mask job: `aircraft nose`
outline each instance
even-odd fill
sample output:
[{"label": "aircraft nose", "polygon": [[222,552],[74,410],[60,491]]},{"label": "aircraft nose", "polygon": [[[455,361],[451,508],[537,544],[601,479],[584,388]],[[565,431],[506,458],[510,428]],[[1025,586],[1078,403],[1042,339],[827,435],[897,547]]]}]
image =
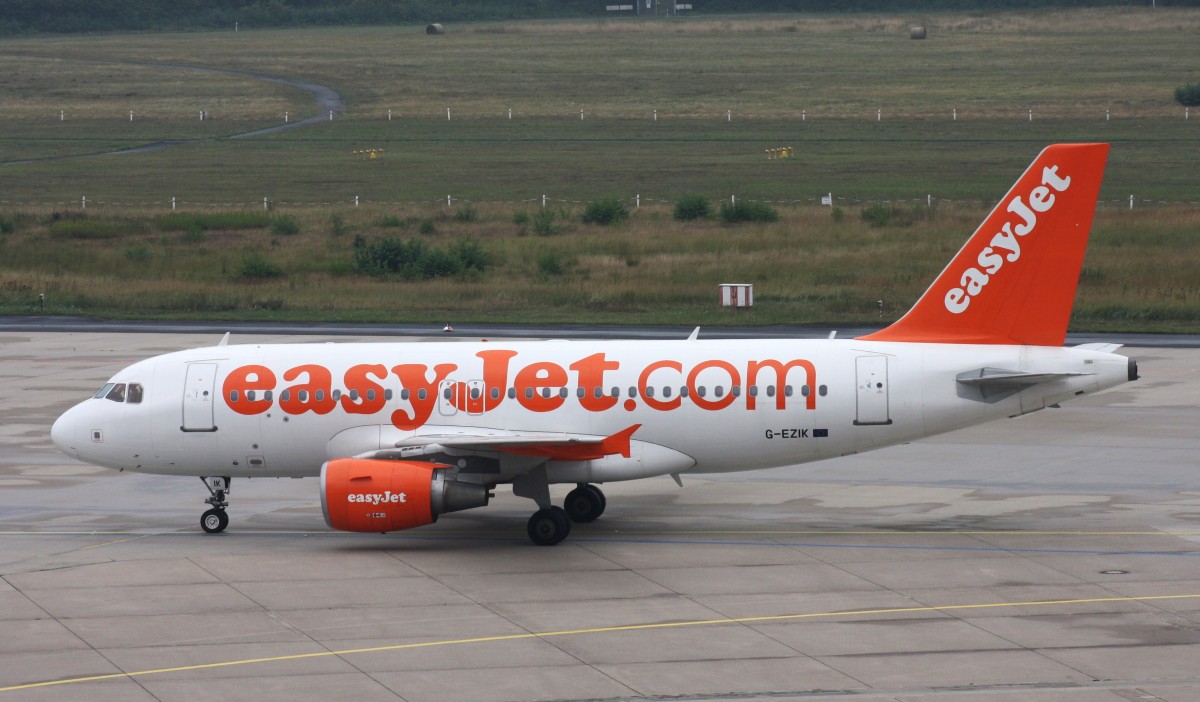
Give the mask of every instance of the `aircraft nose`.
[{"label": "aircraft nose", "polygon": [[59,450],[71,457],[78,458],[78,445],[80,433],[78,418],[79,408],[77,406],[72,408],[59,417],[53,424],[50,432],[52,441]]}]

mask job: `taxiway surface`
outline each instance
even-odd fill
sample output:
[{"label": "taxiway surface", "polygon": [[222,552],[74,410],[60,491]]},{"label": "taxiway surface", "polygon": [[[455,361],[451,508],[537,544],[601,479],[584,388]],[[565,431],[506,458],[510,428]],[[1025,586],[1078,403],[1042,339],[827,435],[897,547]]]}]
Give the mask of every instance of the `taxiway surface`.
[{"label": "taxiway surface", "polygon": [[[120,473],[75,462],[55,451],[47,434],[53,419],[125,365],[151,355],[214,342],[210,335],[3,332],[0,346],[0,700],[499,700],[671,698],[938,701],[1200,700],[1200,350],[1126,348],[1139,362],[1143,379],[1077,403],[870,454],[786,469],[685,479],[681,490],[669,478],[605,485],[609,509],[595,525],[577,525],[568,540],[555,548],[532,547],[523,532],[532,505],[502,488],[490,507],[446,516],[435,525],[395,535],[342,534],[323,527],[315,480],[235,480],[228,533],[204,535],[197,524],[206,493],[198,480]],[[285,338],[245,336],[234,343]]]}]

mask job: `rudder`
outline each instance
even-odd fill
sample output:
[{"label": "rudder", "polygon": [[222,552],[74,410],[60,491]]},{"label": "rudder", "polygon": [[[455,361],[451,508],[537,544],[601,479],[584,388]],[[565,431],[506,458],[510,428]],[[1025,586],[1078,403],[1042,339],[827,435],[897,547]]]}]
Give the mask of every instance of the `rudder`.
[{"label": "rudder", "polygon": [[1061,346],[1064,341],[1110,145],[1106,144],[1057,144],[1043,150],[919,300],[904,316],[884,330],[858,338],[865,340],[940,343],[1005,344]]}]

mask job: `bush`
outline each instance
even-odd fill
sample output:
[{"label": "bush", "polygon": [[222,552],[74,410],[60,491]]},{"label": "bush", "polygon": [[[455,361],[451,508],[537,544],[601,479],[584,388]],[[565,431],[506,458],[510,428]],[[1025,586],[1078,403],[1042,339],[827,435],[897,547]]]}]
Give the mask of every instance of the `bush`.
[{"label": "bush", "polygon": [[529,224],[531,220],[530,214],[524,210],[517,210],[513,212],[512,220],[513,224],[520,226],[524,226]]},{"label": "bush", "polygon": [[620,200],[613,198],[589,202],[582,215],[582,222],[607,226],[616,225],[628,218],[630,212]]},{"label": "bush", "polygon": [[570,267],[561,253],[556,251],[545,251],[539,255],[536,261],[538,272],[546,276],[560,276],[567,272]]},{"label": "bush", "polygon": [[418,230],[422,235],[430,235],[436,233],[436,227],[432,219],[427,219],[422,221]]},{"label": "bush", "polygon": [[897,208],[887,204],[876,204],[862,210],[861,217],[868,225],[875,228],[888,227],[906,227],[911,226],[920,220],[932,218],[933,210],[925,207],[915,207]]},{"label": "bush", "polygon": [[476,241],[465,240],[459,241],[444,250],[430,247],[421,239],[402,240],[396,237],[386,237],[374,242],[369,242],[360,235],[354,242],[355,263],[359,272],[380,276],[387,275],[397,275],[406,279],[426,279],[453,276],[469,273],[483,272],[489,264],[488,257]]},{"label": "bush", "polygon": [[300,230],[300,226],[292,216],[288,215],[282,215],[272,220],[270,229],[272,234],[288,236],[298,234]]},{"label": "bush", "polygon": [[109,239],[115,239],[130,234],[140,233],[144,231],[142,223],[108,220],[68,219],[61,219],[52,223],[49,228],[49,233],[52,238],[84,240]]},{"label": "bush", "polygon": [[277,278],[284,276],[281,268],[259,253],[252,253],[243,257],[238,273],[239,277],[250,280],[263,280]]},{"label": "bush", "polygon": [[722,221],[728,224],[743,222],[773,222],[778,220],[778,212],[767,203],[763,202],[739,201],[735,203],[722,203],[719,214]]},{"label": "bush", "polygon": [[707,198],[702,195],[686,195],[677,200],[673,216],[675,220],[684,221],[689,221],[706,218],[711,215],[711,207]]},{"label": "bush", "polygon": [[179,212],[158,216],[154,222],[160,231],[227,230],[236,230],[265,228],[271,225],[271,217],[264,212],[185,213]]},{"label": "bush", "polygon": [[550,236],[559,233],[560,228],[556,223],[556,214],[554,210],[548,208],[544,208],[535,212],[532,217],[534,232],[541,236]]},{"label": "bush", "polygon": [[891,220],[893,212],[891,205],[875,204],[863,209],[860,214],[862,220],[872,227],[877,228],[887,227]]},{"label": "bush", "polygon": [[1175,89],[1175,98],[1177,102],[1184,106],[1200,106],[1200,84],[1188,84]]},{"label": "bush", "polygon": [[462,222],[474,222],[478,221],[478,213],[476,209],[469,205],[465,205],[455,210],[454,215],[455,220]]}]

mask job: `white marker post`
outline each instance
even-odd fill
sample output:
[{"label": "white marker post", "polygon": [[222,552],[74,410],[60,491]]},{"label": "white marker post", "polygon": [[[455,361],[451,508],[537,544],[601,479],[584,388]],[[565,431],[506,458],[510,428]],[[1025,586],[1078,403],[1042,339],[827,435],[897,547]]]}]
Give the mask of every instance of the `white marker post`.
[{"label": "white marker post", "polygon": [[1129,209],[1132,210],[1134,209],[1134,196],[1132,193],[1129,197]]},{"label": "white marker post", "polygon": [[446,110],[447,121],[451,121],[451,109],[448,107]]},{"label": "white marker post", "polygon": [[269,201],[267,197],[263,197],[263,204],[264,210],[269,210]]},{"label": "white marker post", "polygon": [[1032,109],[1029,109],[1028,114],[1028,121],[1031,122],[1032,122]]},{"label": "white marker post", "polygon": [[1110,121],[1110,110],[1108,109],[1106,109],[1106,122],[1109,121]]},{"label": "white marker post", "polygon": [[60,121],[65,121],[65,110],[61,110],[60,113]]},{"label": "white marker post", "polygon": [[512,121],[512,108],[508,108],[508,120]]},{"label": "white marker post", "polygon": [[289,114],[286,110],[285,112],[285,123],[288,123],[289,121]]},{"label": "white marker post", "polygon": [[653,121],[656,122],[658,121],[658,113],[656,108],[653,112]]},{"label": "white marker post", "polygon": [[640,209],[640,193],[635,196],[635,209]]},{"label": "white marker post", "polygon": [[172,211],[176,211],[176,198],[172,196],[171,201],[171,207]]},{"label": "white marker post", "polygon": [[82,196],[81,203],[81,207],[82,209],[86,209],[87,204],[87,200],[86,196]]},{"label": "white marker post", "polygon": [[130,110],[129,114],[130,122],[133,122],[134,120],[134,114],[133,110]]},{"label": "white marker post", "polygon": [[357,194],[354,199],[354,205],[356,208],[359,207],[359,197]]},{"label": "white marker post", "polygon": [[547,204],[547,196],[543,193],[542,200],[542,206],[543,210],[546,206]]},{"label": "white marker post", "polygon": [[727,110],[727,122],[731,122],[731,110]]},{"label": "white marker post", "polygon": [[802,111],[802,122],[806,121],[806,111]]},{"label": "white marker post", "polygon": [[392,110],[389,109],[388,112],[388,120],[389,122],[392,121]]},{"label": "white marker post", "polygon": [[881,109],[877,109],[877,122],[880,121],[881,121]]},{"label": "white marker post", "polygon": [[329,112],[329,121],[333,121],[334,117],[334,113],[331,109]]},{"label": "white marker post", "polygon": [[580,120],[583,121],[584,119],[584,112],[581,108],[580,113]]},{"label": "white marker post", "polygon": [[953,110],[952,108],[952,121],[956,121],[957,119],[957,111],[955,107]]}]

